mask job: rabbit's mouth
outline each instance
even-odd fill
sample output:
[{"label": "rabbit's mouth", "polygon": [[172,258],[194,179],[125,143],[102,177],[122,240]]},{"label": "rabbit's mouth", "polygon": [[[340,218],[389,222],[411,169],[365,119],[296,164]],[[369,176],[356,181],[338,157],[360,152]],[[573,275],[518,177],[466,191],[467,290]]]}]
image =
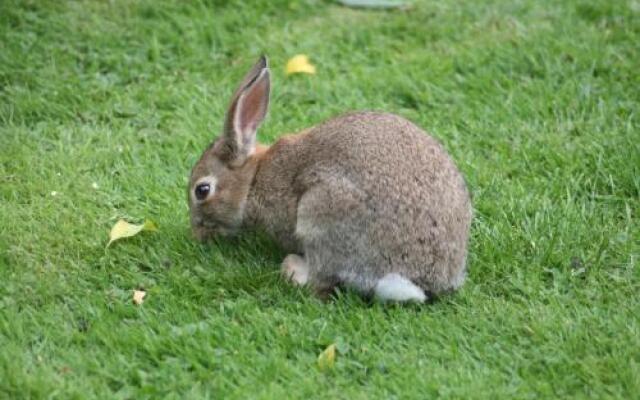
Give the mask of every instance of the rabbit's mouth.
[{"label": "rabbit's mouth", "polygon": [[199,226],[196,226],[192,227],[192,232],[195,239],[201,242],[204,242],[214,237],[215,235],[214,231],[211,229],[205,227]]},{"label": "rabbit's mouth", "polygon": [[193,224],[192,227],[192,232],[195,239],[201,242],[205,242],[210,240],[216,237],[224,237],[235,236],[237,233],[237,229],[230,228],[219,225],[214,227],[205,225],[197,225]]}]

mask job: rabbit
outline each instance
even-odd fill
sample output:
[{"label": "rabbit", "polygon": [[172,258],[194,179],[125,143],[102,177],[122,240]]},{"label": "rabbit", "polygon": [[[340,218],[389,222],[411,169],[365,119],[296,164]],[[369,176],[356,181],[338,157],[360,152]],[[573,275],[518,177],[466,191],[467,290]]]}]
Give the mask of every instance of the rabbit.
[{"label": "rabbit", "polygon": [[440,143],[408,120],[386,112],[361,111],[342,115],[296,134],[282,137],[269,147],[256,142],[257,130],[267,114],[270,94],[270,72],[266,59],[263,55],[245,77],[233,96],[226,117],[222,134],[207,148],[192,169],[188,187],[191,225],[195,238],[202,240],[218,236],[229,236],[246,229],[261,229],[273,237],[288,254],[281,265],[281,273],[294,284],[307,286],[324,299],[338,287],[350,287],[365,296],[393,302],[423,302],[459,288],[465,279],[467,250],[472,213],[471,200],[463,177]]}]

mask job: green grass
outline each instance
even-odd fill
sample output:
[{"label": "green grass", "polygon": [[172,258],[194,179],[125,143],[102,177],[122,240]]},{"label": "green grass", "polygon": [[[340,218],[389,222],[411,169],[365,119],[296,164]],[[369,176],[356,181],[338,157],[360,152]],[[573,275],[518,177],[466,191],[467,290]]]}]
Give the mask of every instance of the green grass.
[{"label": "green grass", "polygon": [[[634,398],[640,391],[640,122],[640,1],[568,0],[423,1],[408,11],[352,10],[327,1],[270,1],[251,6],[247,1],[83,1],[5,0],[0,3],[0,397],[5,398],[416,398]],[[252,235],[204,246],[190,239],[185,188],[190,167],[221,127],[226,103],[238,80],[261,53],[269,54],[273,72],[272,108],[260,135],[264,143],[351,109],[381,109],[402,114],[438,136],[463,170],[473,194],[476,215],[472,231],[468,280],[461,292],[424,307],[370,305],[348,291],[326,304],[280,280],[277,269],[284,254],[266,239]],[[108,231],[117,218],[154,220],[161,229],[105,248]],[[283,76],[285,60],[298,53],[307,53],[319,69],[316,76]],[[320,371],[315,364],[318,353],[335,341],[340,350],[334,370]],[[133,306],[130,294],[138,287],[149,291],[143,306]]]}]

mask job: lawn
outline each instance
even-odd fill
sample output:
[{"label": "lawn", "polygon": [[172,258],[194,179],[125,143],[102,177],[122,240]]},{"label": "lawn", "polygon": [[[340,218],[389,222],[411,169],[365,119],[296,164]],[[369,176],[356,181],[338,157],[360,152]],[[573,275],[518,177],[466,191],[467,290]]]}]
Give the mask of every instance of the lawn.
[{"label": "lawn", "polygon": [[[0,8],[0,398],[416,398],[633,398],[640,392],[640,1],[568,0],[415,1],[411,10],[350,9],[330,1],[133,1],[2,0]],[[200,151],[220,132],[228,99],[240,78],[263,52],[270,57],[273,85],[272,107],[259,135],[264,143],[352,109],[389,110],[411,119],[441,140],[466,176],[475,207],[467,283],[460,292],[422,307],[373,304],[350,292],[340,292],[328,304],[280,280],[278,269],[284,254],[268,238],[252,234],[202,245],[190,237],[186,196],[187,176]],[[159,229],[107,246],[109,228],[119,219],[155,221]],[[284,76],[286,60],[298,53],[308,54],[318,74]],[[333,369],[318,368],[317,354],[334,342],[339,350]],[[135,288],[148,292],[142,305],[131,302]]]}]

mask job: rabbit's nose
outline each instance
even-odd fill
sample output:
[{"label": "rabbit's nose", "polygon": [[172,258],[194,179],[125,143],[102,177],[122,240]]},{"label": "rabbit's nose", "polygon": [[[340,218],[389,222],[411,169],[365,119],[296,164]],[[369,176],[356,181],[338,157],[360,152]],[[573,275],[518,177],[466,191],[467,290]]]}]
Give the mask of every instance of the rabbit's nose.
[{"label": "rabbit's nose", "polygon": [[204,226],[204,219],[202,216],[196,215],[191,215],[190,219],[191,225],[195,230],[196,227],[200,227]]}]

